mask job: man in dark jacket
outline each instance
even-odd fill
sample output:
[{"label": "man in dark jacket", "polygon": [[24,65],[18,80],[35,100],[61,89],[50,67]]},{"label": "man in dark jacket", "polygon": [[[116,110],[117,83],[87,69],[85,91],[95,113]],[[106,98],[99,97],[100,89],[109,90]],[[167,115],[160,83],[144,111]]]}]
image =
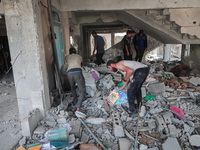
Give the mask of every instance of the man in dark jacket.
[{"label": "man in dark jacket", "polygon": [[145,35],[143,30],[140,30],[139,32],[135,37],[136,54],[135,61],[137,61],[141,62],[142,60],[143,55],[146,50],[147,52],[147,36]]},{"label": "man in dark jacket", "polygon": [[105,43],[102,37],[98,35],[97,34],[94,30],[92,33],[92,34],[94,38],[94,42],[95,44],[94,43],[93,57],[95,54],[96,49],[97,51],[96,55],[96,59],[95,63],[98,65],[105,63],[103,59],[102,58],[104,54],[104,47]]}]

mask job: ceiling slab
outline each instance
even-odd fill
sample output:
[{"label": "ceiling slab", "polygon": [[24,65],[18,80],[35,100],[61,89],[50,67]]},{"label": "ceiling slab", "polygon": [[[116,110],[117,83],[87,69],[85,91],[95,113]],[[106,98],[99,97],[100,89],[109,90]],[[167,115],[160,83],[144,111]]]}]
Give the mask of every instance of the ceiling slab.
[{"label": "ceiling slab", "polygon": [[183,0],[175,0],[177,1],[171,0],[101,0],[97,1],[93,0],[60,0],[61,11],[87,11],[91,10],[96,11],[117,10],[122,10],[141,9],[155,9],[174,8],[195,8],[200,7],[200,3],[199,0],[187,0],[189,1]]}]

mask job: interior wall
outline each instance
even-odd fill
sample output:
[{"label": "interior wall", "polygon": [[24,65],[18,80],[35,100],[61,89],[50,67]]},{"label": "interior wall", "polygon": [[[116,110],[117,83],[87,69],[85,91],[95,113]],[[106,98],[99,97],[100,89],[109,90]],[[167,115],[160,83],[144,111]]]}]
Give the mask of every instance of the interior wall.
[{"label": "interior wall", "polygon": [[55,88],[54,72],[53,55],[53,51],[51,43],[51,36],[49,23],[48,18],[48,12],[47,8],[43,7],[46,6],[47,6],[47,0],[41,0],[41,2],[42,2],[44,6],[40,5],[41,17],[42,26],[42,30],[45,53],[46,64],[48,77],[49,89],[50,91]]},{"label": "interior wall", "polygon": [[[199,66],[200,62],[200,58],[199,60],[200,56],[200,44],[191,44],[190,47],[190,55],[188,56],[184,56],[183,60],[185,61],[182,61],[184,64],[190,67],[190,69],[196,69],[200,70],[200,64]],[[184,53],[186,50],[187,49],[184,49]]]},{"label": "interior wall", "polygon": [[7,34],[6,27],[0,27],[0,36],[7,36]]}]

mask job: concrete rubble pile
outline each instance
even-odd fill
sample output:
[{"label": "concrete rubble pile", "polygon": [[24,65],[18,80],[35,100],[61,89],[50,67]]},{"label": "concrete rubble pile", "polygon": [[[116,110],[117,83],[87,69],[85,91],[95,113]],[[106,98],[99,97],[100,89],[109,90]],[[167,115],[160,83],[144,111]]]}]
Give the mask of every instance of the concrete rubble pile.
[{"label": "concrete rubble pile", "polygon": [[117,58],[115,57],[119,57],[123,56],[123,51],[121,49],[115,48],[111,48],[107,50],[106,50],[104,55],[103,58],[104,61],[113,60]]},{"label": "concrete rubble pile", "polygon": [[[136,149],[145,150],[167,150],[171,149],[178,150],[184,149],[191,150],[200,147],[200,135],[198,134],[200,127],[200,120],[199,116],[200,112],[200,108],[198,104],[200,98],[200,94],[197,90],[198,87],[180,78],[176,78],[172,73],[165,73],[159,70],[157,71],[152,68],[149,77],[144,84],[142,88],[142,95],[144,99],[144,103],[141,108],[139,113],[134,116],[130,116],[120,104],[113,104],[107,99],[111,90],[118,88],[118,82],[114,81],[114,75],[98,72],[92,68],[85,67],[83,72],[86,82],[87,92],[88,94],[86,99],[82,104],[81,108],[83,112],[75,112],[67,110],[68,102],[66,107],[61,106],[66,104],[64,101],[72,101],[73,98],[69,95],[65,98],[62,104],[49,110],[45,118],[38,123],[38,126],[35,130],[31,139],[22,140],[23,146],[38,143],[48,143],[49,139],[45,134],[52,128],[56,129],[64,127],[68,129],[66,133],[67,141],[70,145],[74,144],[79,145],[81,150],[88,149],[95,149],[130,150]],[[173,86],[165,80],[180,82],[180,86]],[[90,75],[95,72],[97,76]],[[137,131],[137,123],[138,125],[138,134],[136,137]],[[73,147],[68,146],[68,149],[73,149]],[[185,83],[188,86],[181,86]]]}]

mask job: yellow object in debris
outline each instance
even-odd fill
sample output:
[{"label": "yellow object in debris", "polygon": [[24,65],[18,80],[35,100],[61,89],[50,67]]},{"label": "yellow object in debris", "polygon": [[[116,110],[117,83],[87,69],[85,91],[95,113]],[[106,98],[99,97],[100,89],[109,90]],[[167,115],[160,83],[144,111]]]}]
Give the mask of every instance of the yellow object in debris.
[{"label": "yellow object in debris", "polygon": [[41,150],[39,149],[43,146],[41,145],[37,145],[39,146],[35,146],[28,149],[29,150]]},{"label": "yellow object in debris", "polygon": [[22,147],[20,147],[15,150],[27,150],[25,148],[21,146]]},{"label": "yellow object in debris", "polygon": [[120,96],[119,95],[117,92],[118,91],[112,91],[108,97],[108,100],[113,104],[118,100]]}]

